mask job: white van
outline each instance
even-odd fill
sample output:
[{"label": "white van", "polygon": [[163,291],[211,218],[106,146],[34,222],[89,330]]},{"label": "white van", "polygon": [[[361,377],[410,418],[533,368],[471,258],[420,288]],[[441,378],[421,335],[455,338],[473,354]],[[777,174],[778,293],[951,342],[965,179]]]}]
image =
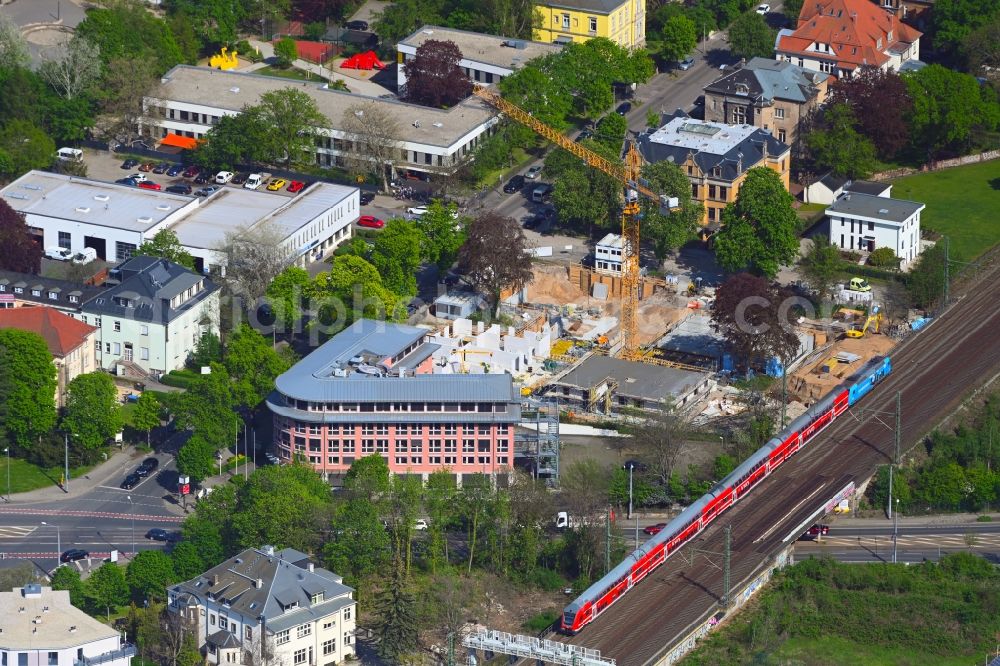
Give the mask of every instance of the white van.
[{"label": "white van", "polygon": [[532,201],[536,203],[542,203],[546,201],[553,188],[551,184],[539,184],[532,192]]},{"label": "white van", "polygon": [[258,173],[253,173],[248,176],[246,181],[243,186],[245,189],[255,190],[259,188],[263,182],[264,178],[262,174]]},{"label": "white van", "polygon": [[57,150],[57,156],[59,160],[74,162],[83,162],[83,150],[67,147],[62,147]]},{"label": "white van", "polygon": [[97,254],[95,248],[85,247],[81,252],[74,254],[71,260],[73,264],[84,265],[82,264],[87,264],[97,259]]}]

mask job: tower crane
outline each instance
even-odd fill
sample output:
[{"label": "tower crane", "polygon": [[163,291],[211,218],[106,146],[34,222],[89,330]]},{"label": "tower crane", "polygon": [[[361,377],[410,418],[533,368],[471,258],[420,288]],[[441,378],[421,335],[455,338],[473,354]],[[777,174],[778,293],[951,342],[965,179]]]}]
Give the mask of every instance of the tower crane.
[{"label": "tower crane", "polygon": [[496,92],[484,86],[473,84],[473,93],[515,121],[527,127],[566,151],[580,158],[589,166],[603,172],[622,184],[624,199],[622,210],[623,263],[621,308],[622,312],[622,348],[620,354],[623,359],[640,361],[645,360],[638,344],[638,297],[640,236],[639,199],[640,194],[658,203],[664,208],[676,210],[676,205],[671,208],[668,198],[657,194],[640,182],[641,169],[643,160],[634,143],[629,141],[623,164],[611,160],[569,139],[558,131],[533,117],[529,112],[506,100]]}]

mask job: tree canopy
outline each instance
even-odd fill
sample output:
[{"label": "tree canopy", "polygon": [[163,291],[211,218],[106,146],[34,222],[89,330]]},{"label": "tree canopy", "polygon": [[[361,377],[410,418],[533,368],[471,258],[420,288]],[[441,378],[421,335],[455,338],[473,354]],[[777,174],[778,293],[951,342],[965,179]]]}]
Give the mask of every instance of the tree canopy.
[{"label": "tree canopy", "polygon": [[660,38],[657,44],[660,56],[669,61],[680,61],[693,51],[698,41],[698,31],[695,22],[689,17],[682,14],[676,14],[667,19],[658,33]]},{"label": "tree canopy", "polygon": [[254,408],[273,390],[275,378],[292,366],[289,359],[277,352],[269,340],[244,322],[239,325],[228,337],[224,357],[224,365],[230,377],[233,396],[239,405],[249,409]]},{"label": "tree canopy", "polygon": [[472,90],[472,82],[458,64],[463,56],[457,45],[452,41],[431,39],[423,42],[416,50],[414,58],[406,61],[403,66],[406,77],[406,99],[417,104],[438,108],[452,106],[469,96]]},{"label": "tree canopy", "polygon": [[187,391],[171,397],[169,405],[179,427],[190,429],[203,438],[216,451],[231,445],[236,439],[240,421],[235,409],[239,403],[233,384],[224,365],[217,363],[213,363],[209,374],[198,375],[197,379],[192,381]]},{"label": "tree canopy", "polygon": [[844,103],[850,106],[858,130],[873,143],[881,158],[887,160],[895,156],[909,141],[909,129],[906,121],[912,107],[912,101],[906,85],[897,72],[867,65],[851,77],[838,79],[832,88],[828,104]]},{"label": "tree canopy", "polygon": [[85,448],[96,449],[101,447],[123,428],[123,419],[114,381],[109,374],[102,372],[93,372],[76,376],[68,385],[63,427],[71,433],[73,441],[79,443]]},{"label": "tree canopy", "polygon": [[52,356],[44,339],[36,333],[14,329],[0,329],[0,417],[0,422],[6,441],[14,444],[23,449],[29,449],[36,444],[37,438],[53,429],[57,421],[56,402],[57,378]]},{"label": "tree canopy", "polygon": [[0,269],[22,273],[36,274],[40,272],[42,249],[32,236],[23,215],[14,210],[6,201],[0,199]]},{"label": "tree canopy", "polygon": [[763,16],[755,12],[744,12],[729,28],[730,50],[735,56],[749,60],[754,57],[760,57],[769,58],[773,57],[775,38],[775,31],[768,26]]},{"label": "tree canopy", "polygon": [[1000,106],[992,90],[981,86],[975,77],[934,64],[912,73],[907,73],[903,78],[913,102],[909,118],[911,133],[910,137],[915,149],[922,150],[933,156],[949,152],[959,152],[968,147],[975,130],[993,131],[1000,122]]},{"label": "tree canopy", "polygon": [[661,211],[660,202],[642,198],[643,216],[642,233],[645,238],[652,241],[657,258],[662,261],[670,251],[676,250],[695,237],[699,224],[703,218],[704,208],[700,203],[692,199],[690,181],[680,167],[670,162],[665,160],[648,164],[642,166],[642,176],[649,182],[649,187],[662,196],[677,198],[680,210],[668,213]]},{"label": "tree canopy", "polygon": [[870,140],[857,131],[855,118],[851,106],[845,103],[835,103],[825,109],[822,115],[822,126],[813,130],[806,135],[805,142],[811,152],[815,165],[821,170],[831,170],[835,175],[858,179],[865,178],[874,171],[876,160],[875,147]]},{"label": "tree canopy", "polygon": [[383,284],[379,271],[365,259],[354,255],[337,255],[334,259],[328,272],[319,273],[313,280],[312,304],[321,325],[333,331],[349,324],[359,317],[394,320],[398,318],[399,296]]},{"label": "tree canopy", "polygon": [[823,235],[816,235],[811,239],[809,251],[801,260],[801,268],[807,279],[811,288],[815,290],[818,297],[821,301],[829,295],[830,287],[840,270],[841,261],[837,247],[830,243],[829,238]]},{"label": "tree canopy", "polygon": [[139,246],[133,254],[163,258],[193,270],[195,269],[194,259],[182,246],[175,232],[169,229],[162,229],[151,238]]},{"label": "tree canopy", "polygon": [[34,169],[45,169],[53,163],[56,147],[51,137],[41,128],[30,120],[10,120],[0,131],[0,150],[9,160],[2,174],[12,179]]},{"label": "tree canopy", "polygon": [[716,234],[715,243],[716,260],[726,270],[732,272],[749,269],[769,277],[776,276],[780,266],[790,264],[797,256],[799,244],[797,234],[799,223],[792,206],[793,199],[786,189],[779,174],[765,167],[756,167],[749,170],[740,188],[735,202],[729,204],[722,213],[723,228]]},{"label": "tree canopy", "polygon": [[445,271],[453,265],[457,257],[458,251],[466,237],[466,220],[458,217],[457,206],[453,203],[446,204],[437,198],[427,206],[428,211],[413,222],[421,234],[421,255],[424,260],[437,266],[439,271]]},{"label": "tree canopy", "polygon": [[778,357],[786,364],[799,349],[799,340],[789,320],[788,302],[792,297],[791,291],[769,282],[766,278],[754,276],[748,273],[739,273],[730,277],[718,288],[712,314],[712,326],[725,337],[739,358],[748,364],[756,363],[762,365],[771,357]]},{"label": "tree canopy", "polygon": [[416,296],[417,291],[416,275],[420,266],[422,254],[421,250],[425,243],[422,232],[417,226],[403,219],[390,219],[375,239],[371,252],[371,263],[378,271],[384,286],[395,294],[406,297]]},{"label": "tree canopy", "polygon": [[469,227],[467,239],[459,251],[458,263],[459,270],[470,283],[487,295],[492,305],[497,306],[502,290],[507,289],[519,290],[532,280],[531,258],[527,252],[527,242],[521,227],[514,219],[490,211],[475,218]]}]

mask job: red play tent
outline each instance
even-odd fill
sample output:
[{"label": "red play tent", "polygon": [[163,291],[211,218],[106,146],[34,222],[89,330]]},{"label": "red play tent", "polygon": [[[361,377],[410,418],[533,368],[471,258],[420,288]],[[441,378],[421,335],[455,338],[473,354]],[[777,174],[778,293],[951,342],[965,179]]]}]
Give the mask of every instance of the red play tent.
[{"label": "red play tent", "polygon": [[386,65],[379,59],[374,51],[370,50],[366,52],[357,54],[343,61],[339,67],[362,70],[383,69]]}]

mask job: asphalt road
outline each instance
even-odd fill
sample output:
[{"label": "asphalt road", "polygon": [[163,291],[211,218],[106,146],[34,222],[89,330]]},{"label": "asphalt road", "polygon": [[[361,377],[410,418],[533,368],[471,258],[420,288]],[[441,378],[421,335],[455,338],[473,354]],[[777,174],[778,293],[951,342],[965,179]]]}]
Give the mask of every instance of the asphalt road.
[{"label": "asphalt road", "polygon": [[[899,535],[895,543],[896,561],[912,563],[926,560],[936,561],[946,554],[963,551],[975,553],[995,563],[1000,563],[1000,534],[966,530],[961,533],[927,533]],[[893,561],[893,542],[890,529],[888,534],[871,534],[852,536],[828,536],[814,541],[801,540],[795,544],[795,559],[816,556],[830,557],[842,562],[859,563]]]}]

